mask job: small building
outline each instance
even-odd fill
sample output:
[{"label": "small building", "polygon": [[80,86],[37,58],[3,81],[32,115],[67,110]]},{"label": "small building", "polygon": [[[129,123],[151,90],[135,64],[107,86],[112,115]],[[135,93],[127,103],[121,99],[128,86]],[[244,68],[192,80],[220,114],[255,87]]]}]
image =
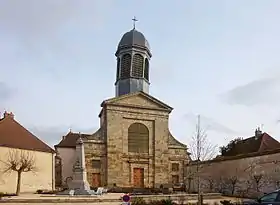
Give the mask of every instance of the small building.
[{"label": "small building", "polygon": [[[266,132],[263,132],[258,128],[253,136],[245,139],[239,138],[230,142],[226,149],[222,149],[222,154],[211,160],[199,162],[192,162],[186,166],[185,172],[186,180],[190,192],[197,192],[197,176],[200,176],[201,186],[201,191],[206,192],[222,192],[227,194],[240,195],[240,194],[251,197],[280,188],[280,143]],[[199,172],[197,175],[197,167],[199,164]]]},{"label": "small building", "polygon": [[3,118],[0,119],[0,192],[9,193],[15,193],[17,184],[17,172],[10,170],[6,172],[8,166],[13,159],[18,166],[25,159],[29,159],[33,167],[32,171],[28,171],[28,168],[22,173],[21,178],[21,192],[34,192],[39,189],[53,190],[55,185],[54,168],[55,151],[25,128],[14,119],[14,114],[12,113],[5,112]]}]

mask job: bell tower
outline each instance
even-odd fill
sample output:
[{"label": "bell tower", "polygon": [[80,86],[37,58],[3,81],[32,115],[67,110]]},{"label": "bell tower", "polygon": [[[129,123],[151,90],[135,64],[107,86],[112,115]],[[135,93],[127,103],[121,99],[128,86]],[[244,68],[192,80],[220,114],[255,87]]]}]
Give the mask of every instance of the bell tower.
[{"label": "bell tower", "polygon": [[134,16],[133,23],[133,29],[124,34],[119,43],[115,55],[117,58],[117,67],[115,87],[116,91],[116,97],[127,94],[135,92],[140,91],[147,93],[149,93],[149,87],[150,83],[149,78],[149,63],[152,56],[150,51],[150,47],[148,42],[143,34],[135,29],[135,22],[137,21]]}]

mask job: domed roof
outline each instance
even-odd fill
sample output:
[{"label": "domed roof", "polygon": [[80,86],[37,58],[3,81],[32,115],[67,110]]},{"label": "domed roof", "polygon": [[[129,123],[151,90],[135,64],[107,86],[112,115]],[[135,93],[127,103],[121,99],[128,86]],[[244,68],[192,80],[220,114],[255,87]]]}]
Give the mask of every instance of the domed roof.
[{"label": "domed roof", "polygon": [[149,50],[150,50],[150,46],[144,35],[140,32],[135,29],[132,29],[132,30],[124,34],[120,41],[118,45],[118,49],[122,48],[123,47],[128,47],[133,46],[145,48]]}]

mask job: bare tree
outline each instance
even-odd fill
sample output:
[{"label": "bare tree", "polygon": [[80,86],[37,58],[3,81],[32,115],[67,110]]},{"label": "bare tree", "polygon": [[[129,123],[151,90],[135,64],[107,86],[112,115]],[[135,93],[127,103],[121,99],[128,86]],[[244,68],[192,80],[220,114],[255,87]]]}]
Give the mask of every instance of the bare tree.
[{"label": "bare tree", "polygon": [[228,178],[228,179],[231,191],[231,195],[234,195],[236,187],[238,180],[237,176],[235,175]]},{"label": "bare tree", "polygon": [[262,171],[260,171],[260,165],[265,163],[261,163],[259,160],[255,159],[249,163],[249,165],[244,171],[248,172],[249,178],[251,182],[251,183],[247,185],[250,185],[250,187],[249,189],[255,188],[255,191],[260,192],[261,187],[263,186],[265,182],[264,177],[264,172]]},{"label": "bare tree", "polygon": [[262,184],[263,181],[262,180],[264,175],[262,174],[256,174],[252,176],[254,177],[253,178],[256,186],[256,191],[259,192],[261,187],[262,187],[263,183]]},{"label": "bare tree", "polygon": [[224,193],[226,189],[226,184],[227,184],[225,179],[224,178],[222,174],[221,175],[216,181],[216,189],[217,189],[219,193]]},{"label": "bare tree", "polygon": [[210,177],[207,177],[207,179],[209,187],[210,192],[213,192],[214,188],[215,181],[212,177],[208,176]]},{"label": "bare tree", "polygon": [[272,161],[272,162],[274,166],[274,173],[272,174],[270,174],[270,183],[272,183],[275,187],[275,189],[280,189],[280,162],[279,160],[276,160]]},{"label": "bare tree", "polygon": [[196,127],[196,131],[192,139],[190,146],[190,150],[192,155],[192,159],[196,162],[196,168],[197,186],[198,196],[200,199],[201,192],[200,188],[201,186],[200,177],[201,161],[209,160],[213,158],[215,156],[216,152],[216,146],[213,146],[208,140],[207,136],[206,131],[201,128],[200,121],[200,115],[198,115],[198,119]]},{"label": "bare tree", "polygon": [[198,115],[198,120],[197,122],[195,134],[192,137],[192,139],[190,145],[190,149],[192,157],[193,160],[202,161],[210,160],[210,159],[214,158],[217,153],[217,146],[214,145],[209,142],[206,131],[202,127],[201,129],[200,120],[200,115]]},{"label": "bare tree", "polygon": [[20,150],[22,151],[16,150],[12,150],[14,151],[9,151],[8,156],[6,160],[1,160],[1,161],[4,165],[3,173],[16,172],[17,174],[17,178],[16,195],[19,195],[21,186],[21,183],[22,173],[29,172],[36,172],[37,169],[35,163],[35,158],[30,151],[26,151]]},{"label": "bare tree", "polygon": [[227,179],[228,185],[229,186],[231,191],[231,195],[235,195],[234,194],[236,190],[239,179],[240,174],[240,170],[237,168],[235,168],[231,174]]}]

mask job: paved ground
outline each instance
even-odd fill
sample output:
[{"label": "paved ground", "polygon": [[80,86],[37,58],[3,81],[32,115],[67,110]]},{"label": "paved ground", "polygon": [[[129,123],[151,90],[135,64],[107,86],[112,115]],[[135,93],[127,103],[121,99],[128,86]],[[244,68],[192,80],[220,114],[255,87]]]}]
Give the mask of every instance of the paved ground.
[{"label": "paved ground", "polygon": [[[58,203],[5,203],[7,205],[37,205],[35,204],[42,205],[52,205],[56,204],[63,205],[68,205],[72,204],[77,205],[95,204],[102,205],[121,205],[121,202],[117,201],[119,202],[95,202],[97,203],[90,202],[80,203],[72,202]],[[19,196],[11,197],[14,199],[35,199],[42,198],[40,199],[49,198],[57,199],[60,198],[69,198],[68,196],[64,196],[60,197],[56,196],[32,194],[22,194]],[[97,198],[102,199],[118,199],[124,194],[118,193],[109,193],[102,196],[97,196]],[[218,203],[222,200],[226,200],[237,201],[239,200],[235,198],[224,197],[220,197],[222,198],[204,200],[204,202],[210,204],[214,204],[215,202],[219,202]],[[89,199],[89,197],[72,197],[70,198],[79,199]],[[185,202],[191,203],[195,203],[197,201],[195,200],[189,200]],[[3,203],[0,203],[0,205],[3,204]]]},{"label": "paved ground", "polygon": [[[26,193],[27,194],[23,193],[18,196],[14,196],[11,198],[16,199],[36,199],[40,198],[42,199],[46,198],[50,199],[65,198],[69,198],[71,197],[69,196],[59,196],[51,195],[41,194],[43,195],[38,194]],[[124,195],[121,193],[110,193],[99,196],[95,196],[98,198],[115,199],[119,199],[119,198]],[[88,199],[89,198],[93,198],[94,196],[85,196],[75,197],[76,196],[70,198],[78,198],[80,199],[84,198]]]},{"label": "paved ground", "polygon": [[[40,205],[55,205],[53,204],[62,205],[85,205],[87,204],[96,205],[94,204],[98,205],[96,204],[101,205],[121,205],[121,203],[119,202],[100,202],[96,203],[40,203]],[[33,205],[31,204],[35,205],[34,203],[4,203],[2,204],[11,205]]]},{"label": "paved ground", "polygon": [[[92,203],[40,203],[40,205],[55,205],[53,204],[62,205],[84,205],[88,204],[95,205],[93,204],[104,205],[121,205],[121,202],[100,202],[94,203],[90,202]],[[6,205],[35,205],[34,203],[6,203]],[[214,204],[216,202],[220,203],[218,202],[223,199],[216,199],[214,200],[206,200],[205,203]],[[188,201],[189,203],[193,203],[197,201]],[[233,201],[235,200],[230,199]]]}]

